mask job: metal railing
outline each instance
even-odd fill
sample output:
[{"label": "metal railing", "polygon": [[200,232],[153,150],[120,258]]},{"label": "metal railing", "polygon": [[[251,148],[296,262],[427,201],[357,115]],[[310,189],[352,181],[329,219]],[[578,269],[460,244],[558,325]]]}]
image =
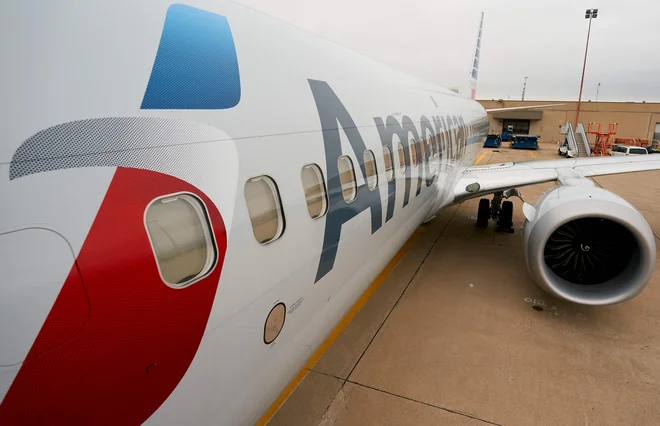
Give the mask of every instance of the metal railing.
[{"label": "metal railing", "polygon": [[568,157],[586,157],[590,156],[591,152],[587,137],[583,125],[579,123],[575,132],[572,127],[571,123],[566,123],[563,128],[561,134],[565,134],[568,144]]}]

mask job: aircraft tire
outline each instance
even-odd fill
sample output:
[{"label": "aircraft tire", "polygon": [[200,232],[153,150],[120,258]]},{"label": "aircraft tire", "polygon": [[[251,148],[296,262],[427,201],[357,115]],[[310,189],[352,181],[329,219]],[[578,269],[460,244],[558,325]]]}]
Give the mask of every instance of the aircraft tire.
[{"label": "aircraft tire", "polygon": [[482,198],[479,202],[477,220],[477,227],[484,229],[488,227],[488,222],[490,214],[490,202],[487,198]]},{"label": "aircraft tire", "polygon": [[510,201],[503,201],[502,206],[497,224],[498,232],[505,232],[512,233],[514,232],[512,220],[513,214],[513,203]]}]

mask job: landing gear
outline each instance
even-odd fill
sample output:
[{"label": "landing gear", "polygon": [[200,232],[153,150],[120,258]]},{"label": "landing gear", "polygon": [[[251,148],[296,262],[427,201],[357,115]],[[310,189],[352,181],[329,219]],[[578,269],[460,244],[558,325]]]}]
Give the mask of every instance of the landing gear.
[{"label": "landing gear", "polygon": [[513,214],[513,203],[510,201],[503,201],[501,210],[497,224],[496,231],[499,232],[514,233],[512,218]]},{"label": "landing gear", "polygon": [[487,228],[489,219],[496,220],[496,232],[514,233],[512,218],[513,216],[513,203],[510,201],[502,201],[516,195],[522,200],[522,195],[516,189],[512,189],[505,192],[498,192],[494,194],[492,202],[485,198],[480,200],[478,209],[477,222],[477,227],[482,229]]},{"label": "landing gear", "polygon": [[490,214],[491,218],[494,220],[498,220],[500,214],[502,203],[504,196],[503,192],[497,192],[493,195],[493,199],[491,203]]},{"label": "landing gear", "polygon": [[484,198],[480,199],[479,203],[477,219],[477,227],[484,229],[488,227],[488,221],[490,217],[490,201]]}]

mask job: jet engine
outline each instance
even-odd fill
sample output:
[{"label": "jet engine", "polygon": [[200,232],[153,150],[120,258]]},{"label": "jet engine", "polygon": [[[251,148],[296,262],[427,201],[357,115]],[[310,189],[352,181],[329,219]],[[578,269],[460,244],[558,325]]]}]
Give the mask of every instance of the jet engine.
[{"label": "jet engine", "polygon": [[656,263],[656,247],[653,232],[641,213],[620,197],[601,188],[595,187],[591,181],[579,178],[579,185],[559,186],[545,193],[535,206],[525,203],[522,209],[526,217],[524,232],[527,265],[532,276],[540,287],[552,295],[577,303],[589,305],[605,305],[619,303],[633,298],[643,290],[651,276]]}]

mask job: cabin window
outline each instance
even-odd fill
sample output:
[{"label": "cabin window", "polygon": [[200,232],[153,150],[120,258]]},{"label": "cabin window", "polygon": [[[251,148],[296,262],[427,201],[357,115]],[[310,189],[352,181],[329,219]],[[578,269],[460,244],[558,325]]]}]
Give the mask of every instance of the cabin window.
[{"label": "cabin window", "polygon": [[416,144],[414,140],[411,140],[410,142],[411,156],[412,165],[415,166],[417,165],[417,148]]},{"label": "cabin window", "polygon": [[325,183],[322,172],[318,165],[314,164],[310,164],[303,167],[301,173],[301,178],[307,206],[308,213],[313,220],[321,217],[327,212],[327,193]]},{"label": "cabin window", "polygon": [[355,200],[357,195],[357,188],[355,172],[352,160],[347,156],[341,156],[338,160],[338,168],[343,197],[346,202],[349,203]]},{"label": "cabin window", "polygon": [[399,141],[398,148],[398,153],[400,168],[402,173],[406,172],[407,166],[406,151],[403,144]]},{"label": "cabin window", "polygon": [[175,287],[185,287],[207,274],[212,268],[216,261],[217,253],[206,209],[202,201],[191,193],[180,193],[159,198],[150,203],[145,212],[145,222],[147,233],[153,249],[158,269],[163,280],[169,285]]},{"label": "cabin window", "polygon": [[366,181],[367,185],[370,190],[374,190],[377,186],[378,182],[377,169],[375,157],[373,151],[369,150],[364,152],[364,162],[366,174]]},{"label": "cabin window", "polygon": [[386,177],[388,181],[391,181],[394,177],[394,173],[392,156],[392,152],[389,146],[383,146],[383,153],[386,172]]},{"label": "cabin window", "polygon": [[285,222],[278,189],[272,178],[263,175],[249,179],[246,183],[244,189],[244,193],[251,222],[254,235],[257,241],[262,244],[267,244],[273,242],[281,236],[284,230]]},{"label": "cabin window", "polygon": [[451,160],[455,159],[456,151],[456,134],[455,129],[449,129],[447,135],[448,146],[449,152],[449,156]]}]

